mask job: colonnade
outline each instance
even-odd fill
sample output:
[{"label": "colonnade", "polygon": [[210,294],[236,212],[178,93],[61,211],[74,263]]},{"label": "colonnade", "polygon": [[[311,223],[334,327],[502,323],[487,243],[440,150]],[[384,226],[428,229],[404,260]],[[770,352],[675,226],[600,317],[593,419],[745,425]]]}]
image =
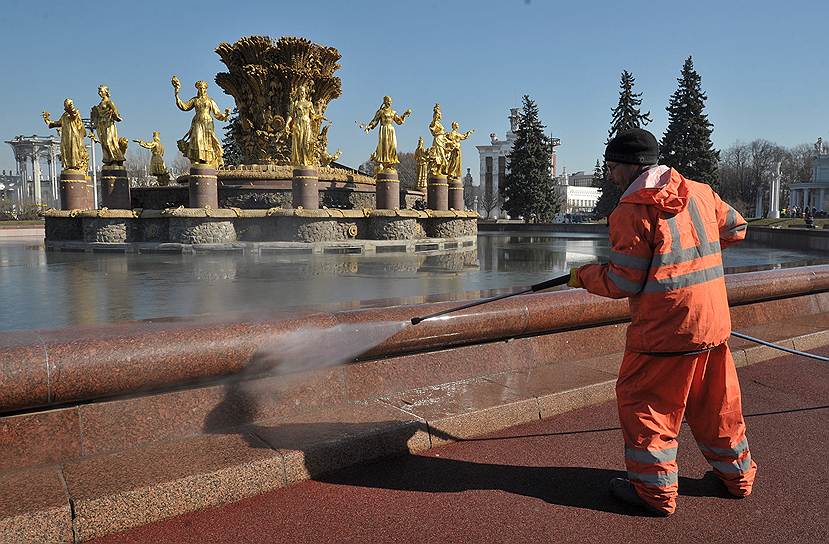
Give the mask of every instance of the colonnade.
[{"label": "colonnade", "polygon": [[[19,136],[5,143],[11,145],[14,151],[18,181],[15,194],[18,201],[30,199],[36,204],[40,206],[48,204],[55,206],[59,205],[59,187],[58,162],[60,151],[60,143],[56,138],[32,136],[28,137]],[[44,198],[42,187],[44,178],[49,181],[49,193],[48,198]],[[46,177],[43,171],[44,162],[46,167]]]}]

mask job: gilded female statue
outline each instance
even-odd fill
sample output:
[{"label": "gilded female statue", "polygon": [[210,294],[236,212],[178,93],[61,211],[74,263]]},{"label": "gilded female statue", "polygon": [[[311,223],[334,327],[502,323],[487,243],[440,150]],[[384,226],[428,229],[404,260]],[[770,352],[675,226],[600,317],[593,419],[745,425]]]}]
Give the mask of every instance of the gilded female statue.
[{"label": "gilded female statue", "polygon": [[164,161],[164,147],[160,140],[160,135],[158,131],[154,131],[152,141],[148,142],[137,139],[133,141],[142,147],[151,151],[150,174],[156,177],[160,185],[166,185],[169,181],[169,176]]},{"label": "gilded female statue", "polygon": [[395,165],[399,163],[397,152],[396,133],[395,134],[394,123],[402,125],[411,113],[411,109],[407,109],[401,117],[391,108],[392,100],[389,96],[384,96],[383,103],[377,111],[371,121],[366,126],[361,126],[366,134],[380,124],[378,144],[370,159],[380,165],[379,171],[395,171]]},{"label": "gilded female statue", "polygon": [[45,111],[41,115],[49,128],[60,128],[60,144],[61,160],[64,170],[75,170],[86,173],[89,165],[89,157],[84,142],[86,135],[86,130],[79,111],[74,105],[72,100],[67,98],[64,102],[64,112],[58,121],[52,121],[49,112]]},{"label": "gilded female statue", "polygon": [[442,115],[441,111],[440,104],[435,104],[433,111],[433,119],[429,126],[429,130],[433,137],[433,143],[429,150],[429,156],[430,172],[434,175],[446,175],[447,171],[446,138],[445,130],[441,122]]},{"label": "gilded female statue", "polygon": [[207,93],[208,84],[204,81],[196,82],[197,95],[186,102],[182,101],[179,96],[180,82],[175,75],[171,81],[175,91],[176,106],[182,111],[196,110],[188,133],[178,142],[178,146],[181,151],[191,162],[211,165],[218,168],[224,164],[222,146],[215,133],[213,118],[220,121],[227,121],[230,115],[230,109],[226,108],[223,113]]},{"label": "gilded female statue", "polygon": [[448,158],[447,175],[450,177],[460,179],[462,170],[461,142],[469,137],[475,130],[470,130],[464,133],[459,133],[459,125],[456,121],[451,124],[452,131],[446,135],[446,145]]},{"label": "gilded female statue", "polygon": [[121,164],[125,161],[126,139],[119,140],[116,123],[123,121],[117,108],[110,97],[110,93],[107,85],[99,85],[98,92],[102,102],[92,108],[90,118],[103,152],[102,160],[105,165]]},{"label": "gilded female statue", "polygon": [[426,190],[427,186],[428,168],[428,151],[425,147],[423,137],[419,137],[418,144],[414,154],[416,168],[417,188],[420,190]]},{"label": "gilded female statue", "polygon": [[310,98],[309,100],[306,83],[298,87],[296,94],[291,103],[288,117],[286,121],[284,130],[291,138],[292,145],[291,152],[291,164],[296,167],[316,166],[316,139],[312,129],[314,121],[320,119]]}]

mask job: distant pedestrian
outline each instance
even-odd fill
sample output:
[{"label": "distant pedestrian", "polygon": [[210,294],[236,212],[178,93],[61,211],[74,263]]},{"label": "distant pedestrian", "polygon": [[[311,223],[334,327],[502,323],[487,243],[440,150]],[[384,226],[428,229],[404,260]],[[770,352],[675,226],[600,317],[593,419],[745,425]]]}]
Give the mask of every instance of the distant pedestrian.
[{"label": "distant pedestrian", "polygon": [[737,374],[727,342],[732,328],[722,265],[721,248],[745,238],[746,221],[708,185],[686,179],[674,169],[657,165],[658,147],[655,137],[648,130],[634,129],[617,134],[607,145],[605,156],[610,179],[624,194],[608,221],[612,246],[609,263],[588,265],[572,269],[570,286],[583,287],[592,293],[612,298],[629,298],[631,318],[624,355],[616,387],[618,408],[625,444],[625,460],[628,478],[611,480],[610,491],[618,499],[644,508],[654,514],[665,516],[674,513],[678,491],[677,438],[684,415],[703,454],[731,495],[743,498],[751,493],[756,470],[746,439]]}]

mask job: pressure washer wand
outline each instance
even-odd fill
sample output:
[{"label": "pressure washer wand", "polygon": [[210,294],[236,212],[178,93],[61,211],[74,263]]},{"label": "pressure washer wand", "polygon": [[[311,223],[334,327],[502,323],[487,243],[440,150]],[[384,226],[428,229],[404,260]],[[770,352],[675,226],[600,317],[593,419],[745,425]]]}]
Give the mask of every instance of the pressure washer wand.
[{"label": "pressure washer wand", "polygon": [[523,290],[477,301],[457,307],[445,310],[423,317],[415,317],[411,319],[411,324],[416,325],[423,321],[465,309],[493,302],[499,300],[515,296],[543,290],[553,287],[566,284],[570,278],[570,274],[558,277],[531,286]]}]

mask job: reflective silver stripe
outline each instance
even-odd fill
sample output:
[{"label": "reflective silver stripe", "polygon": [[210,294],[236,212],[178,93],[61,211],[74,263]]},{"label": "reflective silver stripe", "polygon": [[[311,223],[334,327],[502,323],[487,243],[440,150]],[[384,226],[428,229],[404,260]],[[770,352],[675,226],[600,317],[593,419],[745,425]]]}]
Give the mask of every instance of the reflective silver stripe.
[{"label": "reflective silver stripe", "polygon": [[748,449],[748,445],[747,438],[744,438],[732,448],[726,448],[712,447],[698,442],[698,446],[703,453],[711,453],[716,455],[732,457],[736,458],[742,455],[742,453]]},{"label": "reflective silver stripe", "polygon": [[662,279],[649,279],[644,288],[644,292],[648,293],[669,291],[707,282],[723,277],[723,267],[719,264],[710,268],[694,271],[689,273]]},{"label": "reflective silver stripe", "polygon": [[709,241],[702,218],[694,198],[690,198],[687,209],[699,241],[697,246],[685,249],[681,249],[679,230],[674,216],[666,218],[672,236],[671,251],[667,253],[654,255],[652,263],[653,267],[678,264],[721,252],[719,240],[713,242]]},{"label": "reflective silver stripe", "polygon": [[736,474],[742,474],[748,471],[751,466],[751,456],[748,454],[745,458],[736,460],[731,462],[715,461],[709,461],[712,467],[723,473]]},{"label": "reflective silver stripe", "polygon": [[678,484],[678,473],[674,472],[659,474],[645,474],[627,471],[629,479],[656,486],[665,487]]},{"label": "reflective silver stripe", "polygon": [[740,232],[745,231],[747,227],[746,223],[742,225],[739,225],[735,227],[728,230],[724,230],[720,231],[720,238],[726,239],[734,237]]},{"label": "reflective silver stripe", "polygon": [[[699,252],[700,247],[707,244],[709,241],[705,230],[705,226],[695,202],[695,198],[691,197],[688,203],[688,211],[699,242],[697,249]],[[698,256],[702,257],[701,252]]]},{"label": "reflective silver stripe", "polygon": [[660,450],[654,450],[636,449],[625,447],[625,458],[629,460],[641,463],[658,463],[676,461],[677,447]]},{"label": "reflective silver stripe", "polygon": [[615,265],[633,269],[647,271],[650,267],[650,259],[643,257],[635,256],[613,251],[610,252],[610,262]]},{"label": "reflective silver stripe", "polygon": [[612,282],[613,282],[620,291],[631,294],[638,294],[642,289],[642,284],[622,277],[612,271],[608,271],[607,278]]},{"label": "reflective silver stripe", "polygon": [[726,222],[723,228],[728,229],[734,227],[737,223],[737,215],[735,209],[729,205],[727,215]]},{"label": "reflective silver stripe", "polygon": [[653,267],[658,267],[668,265],[672,265],[690,261],[701,257],[714,254],[721,251],[720,242],[716,241],[714,242],[707,242],[693,248],[686,249],[682,249],[677,252],[672,251],[664,254],[655,254],[653,260]]},{"label": "reflective silver stripe", "polygon": [[671,234],[671,253],[679,253],[682,249],[681,244],[680,235],[676,221],[675,215],[666,216],[665,220],[668,224]]}]

